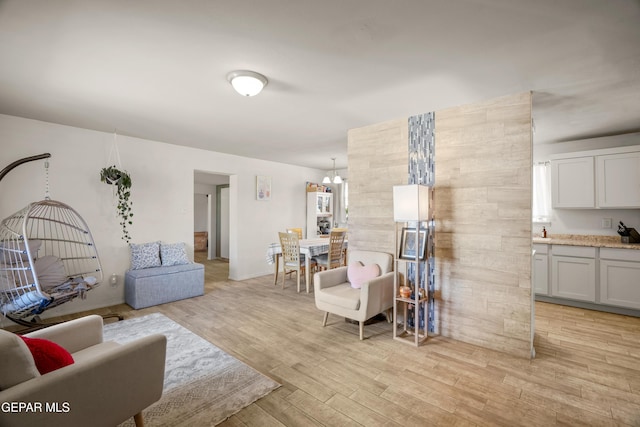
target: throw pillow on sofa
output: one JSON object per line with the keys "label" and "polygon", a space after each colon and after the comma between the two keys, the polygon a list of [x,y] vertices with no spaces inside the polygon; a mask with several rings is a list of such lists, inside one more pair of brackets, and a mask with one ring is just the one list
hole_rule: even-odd
{"label": "throw pillow on sofa", "polygon": [[130,244],[131,252],[131,269],[134,270],[147,268],[158,267],[162,265],[160,257],[160,241],[156,242],[152,242],[141,244]]}
{"label": "throw pillow on sofa", "polygon": [[29,349],[34,359],[36,367],[41,375],[75,363],[71,354],[61,346],[49,340],[38,338],[30,338],[22,336],[21,337]]}
{"label": "throw pillow on sofa", "polygon": [[190,261],[187,255],[186,250],[185,243],[172,243],[174,244],[161,243],[160,247],[160,251],[162,266],[168,266],[190,264]]}

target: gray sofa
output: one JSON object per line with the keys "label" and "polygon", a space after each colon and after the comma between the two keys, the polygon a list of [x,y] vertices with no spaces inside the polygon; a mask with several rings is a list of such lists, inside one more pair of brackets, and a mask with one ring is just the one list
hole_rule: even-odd
{"label": "gray sofa", "polygon": [[155,267],[127,271],[125,275],[125,302],[136,310],[147,307],[203,295],[204,291],[204,265],[196,263],[179,265]]}

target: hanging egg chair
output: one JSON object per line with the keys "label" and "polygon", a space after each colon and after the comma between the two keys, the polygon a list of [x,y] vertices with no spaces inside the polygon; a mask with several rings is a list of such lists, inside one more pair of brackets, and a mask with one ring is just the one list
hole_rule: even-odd
{"label": "hanging egg chair", "polygon": [[[103,277],[101,265],[92,236],[87,225],[80,215],[68,205],[50,199],[48,184],[48,161],[45,161],[46,183],[45,200],[30,204],[21,210],[6,218],[0,224],[0,313],[14,322],[27,327],[48,326],[40,322],[39,315],[46,310],[78,298],[84,299],[88,291],[98,286]],[[13,169],[25,163],[52,157],[48,152],[40,155],[23,158],[12,163],[0,171],[0,181]],[[116,314],[106,317],[122,317]]]}
{"label": "hanging egg chair", "polygon": [[38,315],[46,310],[60,305],[79,297],[84,299],[87,292],[97,286],[101,281],[103,276],[100,262],[93,239],[86,223],[76,211],[66,204],[52,200],[46,199],[29,205],[3,220],[0,226],[0,310],[4,316],[17,323],[28,326],[39,320]]}

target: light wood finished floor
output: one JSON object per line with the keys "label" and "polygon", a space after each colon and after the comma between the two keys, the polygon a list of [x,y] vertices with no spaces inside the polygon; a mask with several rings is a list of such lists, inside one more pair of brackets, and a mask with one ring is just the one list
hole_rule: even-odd
{"label": "light wood finished floor", "polygon": [[282,291],[280,280],[274,287],[272,275],[239,282],[227,281],[228,263],[210,260],[206,265],[206,294],[201,297],[135,311],[125,305],[94,311],[100,314],[120,311],[126,318],[161,312],[261,372],[284,385],[225,421],[222,426],[459,426],[475,425],[534,426],[566,425],[575,426],[640,426],[640,319],[543,303],[536,304],[536,359],[531,362],[441,337],[430,338],[427,344],[417,349],[392,340],[391,324],[381,322],[365,327],[365,341],[358,341],[358,326],[331,315],[326,329],[321,326],[322,314],[314,307],[313,294],[296,293],[295,278],[287,279],[287,287]]}

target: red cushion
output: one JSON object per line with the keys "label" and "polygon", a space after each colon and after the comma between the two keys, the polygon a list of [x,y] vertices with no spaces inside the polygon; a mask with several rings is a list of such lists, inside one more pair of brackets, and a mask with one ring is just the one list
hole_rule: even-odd
{"label": "red cushion", "polygon": [[37,368],[41,375],[45,374],[63,367],[74,363],[72,355],[65,349],[61,346],[51,341],[38,338],[29,338],[22,336],[21,337],[25,342],[33,357]]}
{"label": "red cushion", "polygon": [[376,277],[380,276],[381,272],[380,268],[377,264],[373,264],[365,266],[359,261],[350,263],[347,270],[347,276],[352,288],[360,289],[364,283],[365,283]]}

